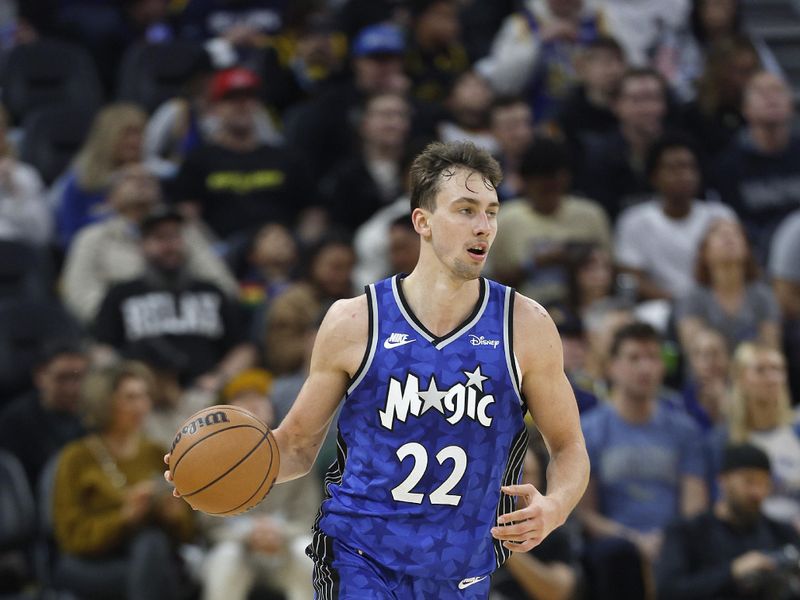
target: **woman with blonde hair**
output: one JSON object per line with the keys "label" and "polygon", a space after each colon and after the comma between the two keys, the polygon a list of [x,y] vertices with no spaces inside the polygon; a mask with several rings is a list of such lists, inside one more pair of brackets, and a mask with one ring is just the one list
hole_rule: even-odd
{"label": "woman with blonde hair", "polygon": [[739,345],[734,354],[732,364],[732,384],[727,427],[720,432],[713,446],[715,457],[720,457],[726,443],[751,443],[763,449],[770,457],[774,482],[773,493],[764,504],[764,511],[767,516],[780,521],[791,523],[800,529],[800,437],[792,409],[787,379],[786,362],[783,355],[777,348],[748,342]]}
{"label": "woman with blonde hair", "polygon": [[676,303],[675,315],[680,343],[684,351],[689,348],[691,340],[704,328],[714,329],[724,336],[731,351],[741,342],[754,341],[778,348],[780,344],[780,310],[772,290],[760,277],[759,270],[742,226],[736,221],[728,219],[716,219],[708,228],[698,248],[695,267],[696,286]]}
{"label": "woman with blonde hair", "polygon": [[165,600],[180,597],[180,564],[175,558],[176,541],[188,539],[193,531],[193,516],[187,504],[172,496],[161,475],[165,449],[145,437],[141,432],[152,403],[153,378],[149,370],[140,363],[125,361],[91,372],[85,380],[82,397],[84,415],[92,433],[66,446],[59,457],[53,484],[53,518],[55,538],[60,554],[55,570],[57,584],[80,597],[98,600],[123,598],[127,600]]}
{"label": "woman with blonde hair", "polygon": [[146,113],[137,105],[129,103],[114,103],[106,106],[96,115],[84,144],[77,154],[70,168],[56,185],[59,191],[56,201],[56,219],[60,243],[66,248],[79,229],[87,224],[104,218],[109,212],[104,202],[113,174],[121,168],[141,161],[143,134],[147,119]]}

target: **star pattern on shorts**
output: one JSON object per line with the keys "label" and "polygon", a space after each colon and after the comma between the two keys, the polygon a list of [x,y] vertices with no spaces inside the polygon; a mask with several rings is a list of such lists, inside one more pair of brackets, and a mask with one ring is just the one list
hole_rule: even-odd
{"label": "star pattern on shorts", "polygon": [[483,389],[483,382],[489,379],[488,377],[482,375],[480,365],[478,365],[475,370],[471,372],[467,371],[462,372],[467,376],[468,380],[466,384],[466,387],[473,385],[479,389],[482,393]]}

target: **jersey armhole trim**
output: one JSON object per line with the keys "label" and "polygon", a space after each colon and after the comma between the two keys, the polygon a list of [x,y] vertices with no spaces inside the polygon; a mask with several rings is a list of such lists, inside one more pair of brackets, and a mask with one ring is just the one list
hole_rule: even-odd
{"label": "jersey armhole trim", "polygon": [[521,404],[524,404],[521,389],[521,384],[519,374],[519,367],[513,347],[513,326],[514,304],[516,292],[512,287],[506,287],[504,306],[504,347],[506,362],[510,377],[516,394]]}
{"label": "jersey armhole trim", "polygon": [[375,355],[378,335],[377,299],[374,284],[369,284],[365,289],[368,305],[368,338],[364,356],[360,365],[354,374],[350,385],[347,390],[347,396],[351,395],[355,388],[360,384],[370,367]]}

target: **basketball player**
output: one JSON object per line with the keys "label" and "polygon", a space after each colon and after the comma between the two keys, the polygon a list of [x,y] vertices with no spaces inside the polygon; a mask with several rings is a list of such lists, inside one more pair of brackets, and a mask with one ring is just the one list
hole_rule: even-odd
{"label": "basketball player", "polygon": [[[561,343],[551,318],[537,303],[479,275],[496,233],[500,169],[494,158],[470,143],[431,144],[411,166],[412,221],[421,239],[420,259],[414,271],[367,286],[366,295],[334,303],[321,325],[313,352],[309,376],[289,414],[274,432],[281,455],[279,483],[308,474],[342,397],[344,401],[339,417],[338,456],[326,477],[326,495],[314,527],[314,539],[308,551],[315,563],[313,578],[317,598],[370,599],[487,598],[491,573],[514,552],[527,552],[563,523],[585,490],[589,467],[574,396],[563,371]],[[518,485],[527,445],[524,412],[529,409],[551,452],[545,496],[532,485]]]}

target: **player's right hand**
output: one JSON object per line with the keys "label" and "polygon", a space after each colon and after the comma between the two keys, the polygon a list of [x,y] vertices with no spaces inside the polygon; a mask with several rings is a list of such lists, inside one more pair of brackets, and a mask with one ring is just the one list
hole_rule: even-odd
{"label": "player's right hand", "polygon": [[[164,472],[164,476],[165,480],[173,486],[172,495],[178,499],[181,495],[177,490],[172,482],[172,476],[171,472],[168,467]],[[164,454],[164,462],[169,468],[169,463],[170,453]]]}

